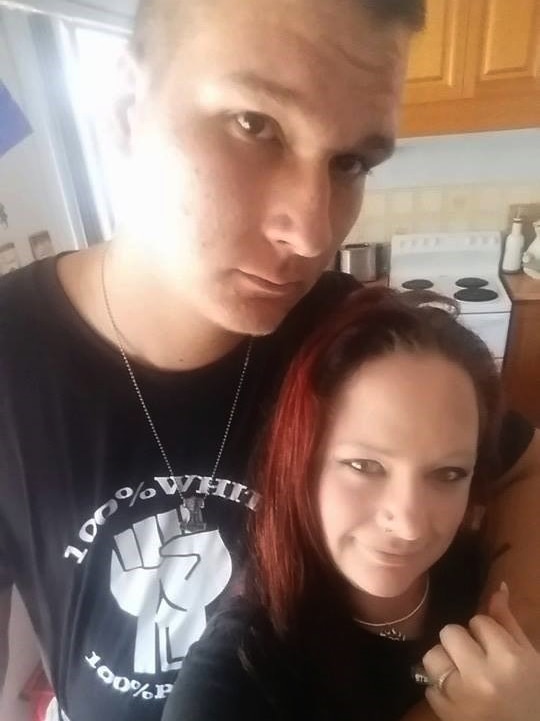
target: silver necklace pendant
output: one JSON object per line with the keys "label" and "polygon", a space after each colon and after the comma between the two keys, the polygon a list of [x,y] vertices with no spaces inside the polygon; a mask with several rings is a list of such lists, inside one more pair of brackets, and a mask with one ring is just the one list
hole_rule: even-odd
{"label": "silver necklace pendant", "polygon": [[356,618],[355,617],[354,621],[368,629],[372,629],[372,633],[376,633],[381,637],[396,641],[407,641],[406,635],[396,629],[396,625],[404,622],[415,616],[420,610],[426,601],[429,593],[430,584],[430,580],[428,575],[424,593],[420,601],[415,608],[403,617],[386,622],[371,622]]}
{"label": "silver necklace pendant", "polygon": [[[115,335],[118,348],[147,422],[168,472],[170,478],[176,483],[176,477],[160,436],[157,430],[140,388],[125,348],[122,334],[116,323],[112,310],[105,280],[105,263],[107,255],[106,251],[102,255],[101,270],[101,281],[103,298],[109,320]],[[180,523],[183,534],[203,533],[208,528],[203,513],[205,506],[205,499],[197,496],[185,498],[178,486]],[[215,480],[223,453],[227,443],[230,431],[236,412],[237,406],[250,360],[253,343],[253,337],[249,339],[238,382],[222,438],[218,450],[216,459],[212,470],[211,481]]]}
{"label": "silver necklace pendant", "polygon": [[205,507],[205,499],[197,496],[191,497],[181,497],[182,503],[180,507],[181,527],[183,535],[201,533],[207,530],[207,525],[203,515],[203,511]]}
{"label": "silver necklace pendant", "polygon": [[383,631],[379,632],[379,636],[390,640],[395,641],[402,642],[407,640],[407,638],[404,634],[393,627],[390,628]]}

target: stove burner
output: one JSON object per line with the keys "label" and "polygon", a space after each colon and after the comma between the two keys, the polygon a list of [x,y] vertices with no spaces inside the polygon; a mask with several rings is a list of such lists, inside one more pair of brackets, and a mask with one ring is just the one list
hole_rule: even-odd
{"label": "stove burner", "polygon": [[461,278],[456,281],[456,285],[463,288],[480,288],[488,285],[488,281],[482,278],[472,277],[464,277],[466,278]]}
{"label": "stove burner", "polygon": [[498,297],[498,293],[492,290],[483,288],[476,288],[466,288],[455,293],[454,296],[457,300],[473,302],[481,302],[493,300]]}
{"label": "stove burner", "polygon": [[426,279],[412,279],[408,281],[405,281],[402,285],[402,287],[408,290],[426,290],[433,287],[433,283]]}

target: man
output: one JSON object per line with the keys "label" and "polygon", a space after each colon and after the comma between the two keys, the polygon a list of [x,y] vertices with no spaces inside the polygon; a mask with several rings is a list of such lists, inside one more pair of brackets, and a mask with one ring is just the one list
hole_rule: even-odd
{"label": "man", "polygon": [[[244,555],[242,530],[258,499],[248,484],[246,464],[289,358],[308,331],[351,284],[337,274],[318,279],[353,224],[361,204],[366,173],[391,153],[410,36],[422,23],[422,0],[200,0],[155,0],[142,5],[133,41],[121,118],[129,162],[126,219],[112,244],[32,266],[4,283],[0,291],[0,477],[0,579],[6,592],[14,582],[21,590],[42,643],[60,704],[71,721],[157,719],[188,647],[201,634],[208,616],[233,586]],[[503,439],[507,460],[513,479],[527,472],[534,459],[529,426],[510,418]],[[531,507],[533,484],[522,482],[515,509]],[[505,579],[534,593],[518,565]],[[533,524],[522,532],[534,544]]]}

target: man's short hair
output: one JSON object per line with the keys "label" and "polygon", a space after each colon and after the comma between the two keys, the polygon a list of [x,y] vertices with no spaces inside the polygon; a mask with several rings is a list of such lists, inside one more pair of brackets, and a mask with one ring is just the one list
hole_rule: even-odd
{"label": "man's short hair", "polygon": [[[131,53],[139,64],[148,66],[150,71],[162,70],[171,53],[173,44],[178,40],[177,31],[189,22],[189,15],[202,0],[140,0],[130,45]],[[367,11],[374,21],[380,24],[400,23],[414,31],[419,31],[425,26],[426,0],[356,0],[361,7]]]}
{"label": "man's short hair", "polygon": [[357,0],[358,4],[368,12],[374,20],[383,24],[400,23],[404,25],[413,31],[418,32],[424,28],[426,17],[426,0]]}

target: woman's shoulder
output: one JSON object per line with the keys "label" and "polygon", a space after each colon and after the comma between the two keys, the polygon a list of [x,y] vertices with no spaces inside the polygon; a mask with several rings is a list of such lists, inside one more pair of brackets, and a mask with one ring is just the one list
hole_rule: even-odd
{"label": "woman's shoulder", "polygon": [[[263,721],[273,718],[264,689],[260,687],[249,666],[245,649],[249,647],[249,638],[267,628],[261,609],[247,600],[238,598],[229,603],[227,607],[213,616],[199,641],[193,644],[184,661],[165,709],[162,721],[213,721],[217,718],[223,721],[230,719],[257,718]],[[265,669],[257,668],[258,676],[265,677]]]}
{"label": "woman's shoulder", "polygon": [[192,671],[194,667],[203,665],[215,667],[224,663],[231,663],[229,671],[242,666],[242,651],[248,639],[254,635],[258,635],[264,630],[267,635],[269,625],[266,620],[266,616],[259,606],[245,598],[239,597],[228,602],[224,608],[213,615],[200,639],[192,645],[184,661],[179,679]]}
{"label": "woman's shoulder", "polygon": [[212,616],[199,643],[204,640],[208,641],[212,639],[215,643],[233,644],[242,640],[251,628],[265,625],[266,615],[259,605],[243,596],[239,596],[229,600],[223,608]]}

